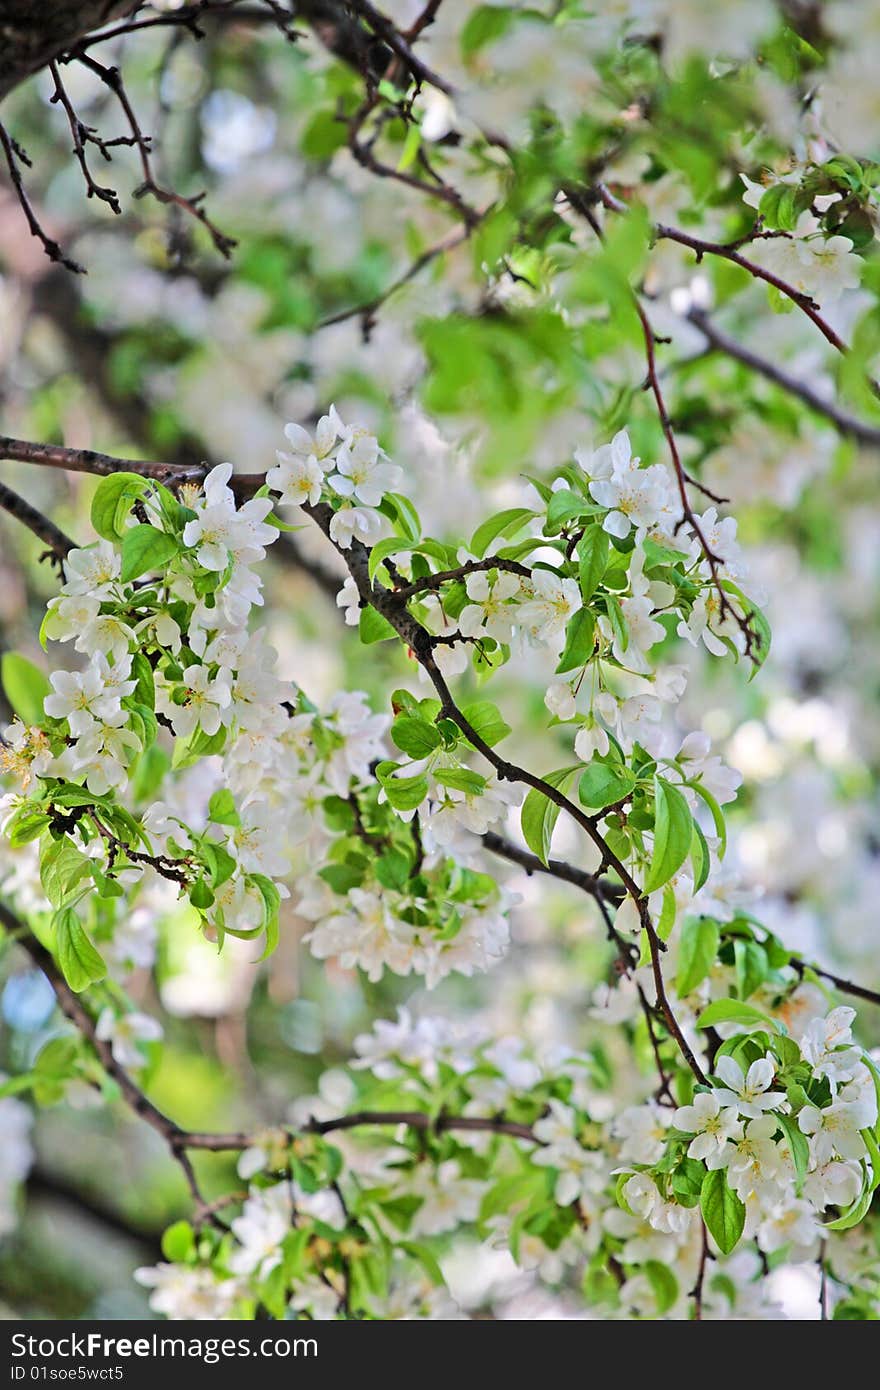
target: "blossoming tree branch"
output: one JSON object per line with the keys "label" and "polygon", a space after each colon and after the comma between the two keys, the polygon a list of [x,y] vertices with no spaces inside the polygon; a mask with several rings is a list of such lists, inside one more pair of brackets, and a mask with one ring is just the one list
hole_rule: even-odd
{"label": "blossoming tree branch", "polygon": [[[613,17],[566,6],[394,5],[390,14],[355,0],[345,5],[229,4],[65,6],[66,33],[23,40],[3,81],[16,89],[40,69],[88,197],[122,218],[122,197],[92,172],[130,157],[173,240],[202,232],[202,253],[244,263],[309,341],[352,330],[334,382],[316,356],[292,376],[311,385],[307,408],[290,424],[263,398],[278,437],[217,464],[202,441],[157,449],[150,404],[100,377],[130,449],[112,452],[118,432],[0,438],[0,507],[40,559],[41,610],[28,649],[3,652],[1,923],[7,954],[48,980],[62,1025],[0,1083],[10,1123],[78,1096],[149,1126],[186,1184],[188,1213],[164,1230],[161,1259],[136,1271],[155,1312],[181,1318],[453,1318],[463,1314],[449,1272],[456,1239],[479,1242],[592,1318],[777,1317],[776,1275],[808,1268],[820,1317],[876,1318],[880,1291],[875,1192],[880,1184],[879,1069],[870,1026],[880,991],[796,932],[794,891],[765,910],[740,845],[757,835],[757,793],[717,748],[744,703],[753,730],[777,656],[767,615],[775,596],[750,565],[763,527],[816,538],[808,491],[825,467],[839,492],[878,439],[875,165],[846,65],[857,60],[837,11],[739,0],[711,19],[687,0],[615,7]],[[158,87],[168,95],[177,48],[259,44],[297,78],[297,139],[328,184],[342,172],[387,225],[403,197],[411,220],[397,273],[352,275],[342,304],[336,269],[304,308],[282,231],[248,260],[248,226],[228,233],[211,199],[172,187],[161,142],[145,132],[126,61],[147,36],[170,41]],[[222,959],[240,948],[269,980],[296,919],[310,956],[384,1005],[317,1087],[243,1129],[210,1129],[165,1106],[153,1087],[167,1024],[139,973],[157,971],[157,922],[169,953],[205,943]],[[555,892],[566,906],[562,973],[577,985],[573,1030],[551,1044],[492,1017],[492,981],[518,957],[523,919],[539,934]],[[336,600],[325,644],[374,657],[370,686],[317,693],[307,661],[290,662],[272,576],[292,571]],[[27,187],[31,158],[7,121],[0,128],[19,231],[68,278],[89,265],[89,235],[71,251]],[[395,303],[427,279],[441,299],[406,328],[419,350],[393,388],[356,386]],[[766,429],[775,512],[753,519],[763,480],[739,487],[754,429]],[[76,74],[118,107],[124,134],[105,133],[79,116]],[[459,422],[436,479],[423,476],[439,419]],[[111,330],[88,325],[81,347],[102,363],[113,342]],[[79,476],[88,513],[44,504]],[[826,462],[787,476],[818,430]],[[457,502],[456,457],[481,485]],[[221,121],[216,168],[239,130]],[[225,1155],[221,1191],[203,1155]],[[419,990],[458,1002],[434,1011]],[[579,935],[597,946],[584,970]],[[224,405],[209,375],[210,412]]]}

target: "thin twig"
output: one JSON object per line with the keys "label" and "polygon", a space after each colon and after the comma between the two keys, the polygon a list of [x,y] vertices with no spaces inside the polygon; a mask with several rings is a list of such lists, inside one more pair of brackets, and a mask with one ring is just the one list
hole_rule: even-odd
{"label": "thin twig", "polygon": [[841,434],[869,446],[880,447],[880,426],[873,426],[850,415],[833,402],[820,395],[810,384],[797,378],[783,369],[774,362],[759,355],[717,327],[703,310],[692,308],[686,315],[687,320],[701,332],[711,348],[734,359],[771,382],[787,393],[799,399],[814,411],[830,420]]}
{"label": "thin twig", "polygon": [[19,168],[19,162],[29,166],[30,162],[22,148],[9,134],[4,125],[0,122],[0,144],[3,150],[9,174],[16,196],[25,216],[31,234],[40,241],[47,256],[50,260],[62,265],[73,273],[85,274],[84,267],[66,255],[58,243],[45,232],[27,196]]}
{"label": "thin twig", "polygon": [[75,542],[51,521],[6,485],[0,483],[0,507],[31,530],[48,548],[47,554],[59,567],[63,577],[63,563],[69,551],[75,547]]}
{"label": "thin twig", "polygon": [[[70,100],[62,81],[57,63],[53,61],[48,67],[54,82],[54,93],[50,99],[51,103],[60,103],[66,115],[74,143],[73,150],[81,169],[85,181],[88,199],[95,196],[109,205],[115,214],[121,215],[122,210],[115,190],[98,184],[92,176],[85,153],[85,143],[91,133],[79,118]],[[103,146],[105,154],[107,146]]]}
{"label": "thin twig", "polygon": [[115,95],[123,111],[140,158],[143,182],[135,192],[134,197],[142,197],[150,193],[161,204],[177,206],[201,223],[208,232],[217,250],[228,260],[237,242],[219,229],[206,214],[202,205],[205,197],[204,192],[187,197],[160,186],[154,175],[151,162],[151,141],[143,132],[127,92],[119,68],[98,63],[87,51],[77,54],[77,60],[95,74]]}

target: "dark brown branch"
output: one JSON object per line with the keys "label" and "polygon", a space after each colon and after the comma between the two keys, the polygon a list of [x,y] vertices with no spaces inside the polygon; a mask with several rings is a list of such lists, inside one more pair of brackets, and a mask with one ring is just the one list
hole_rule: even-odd
{"label": "dark brown branch", "polygon": [[[770,271],[743,256],[737,247],[745,242],[721,243],[707,240],[662,223],[655,223],[653,229],[654,238],[671,240],[693,251],[698,263],[707,255],[723,258],[739,266],[754,278],[764,281],[797,306],[814,324],[828,341],[838,352],[845,354],[849,351],[848,346],[825,320],[812,299]],[[599,184],[597,188],[600,200],[606,208],[617,213],[629,212],[628,205],[615,197],[605,185]]]}
{"label": "dark brown branch", "polygon": [[[689,500],[687,486],[693,482],[683,465],[662,388],[656,358],[656,344],[658,340],[637,290],[631,289],[632,303],[640,322],[644,341],[647,366],[647,388],[651,390],[672,462],[682,508],[682,521],[689,525],[699,543],[709,567],[712,581],[719,596],[719,614],[722,618],[728,613],[744,635],[746,655],[751,654],[755,635],[747,617],[739,612],[732,603],[721,579],[720,570],[725,561],[711,550]],[[566,193],[573,207],[586,219],[599,240],[604,242],[604,234],[587,199],[570,191]],[[601,190],[617,211],[627,211],[626,205],[615,199],[600,185]],[[708,491],[700,484],[696,484],[703,492]]]}
{"label": "dark brown branch", "polygon": [[433,23],[442,4],[442,0],[428,0],[423,10],[403,37],[411,44],[416,41],[423,31]]}
{"label": "dark brown branch", "polygon": [[509,572],[524,578],[531,578],[532,571],[527,567],[515,561],[496,557],[489,557],[483,560],[470,561],[454,569],[440,572],[426,576],[404,586],[394,588],[395,598],[406,601],[423,593],[436,591],[445,584],[466,578],[470,574],[489,571],[493,569]]}
{"label": "dark brown branch", "polygon": [[384,41],[417,83],[431,85],[447,95],[454,95],[454,89],[450,84],[421,60],[413,50],[407,39],[388,18],[375,8],[369,0],[347,0],[350,9],[364,19],[376,35]]}
{"label": "dark brown branch", "polygon": [[468,232],[478,225],[483,215],[478,210],[467,204],[455,188],[442,180],[431,183],[379,160],[373,152],[373,138],[363,140],[359,138],[365,123],[378,101],[376,94],[371,94],[348,123],[348,147],[355,160],[364,168],[378,177],[392,180],[429,198],[441,201],[452,209],[461,220]]}
{"label": "dark brown branch", "polygon": [[[518,765],[501,758],[476,731],[455,703],[447,683],[434,658],[432,636],[409,612],[399,594],[373,583],[369,576],[369,551],[357,540],[347,551],[335,546],[348,567],[363,603],[368,604],[385,617],[428,675],[440,699],[440,715],[452,720],[472,745],[493,767],[500,780],[520,783],[540,792],[551,802],[567,812],[586,833],[602,854],[602,861],[617,873],[636,906],[648,939],[658,1003],[668,1029],[697,1080],[704,1085],[706,1078],[676,1019],[665,990],[660,958],[665,948],[654,927],[645,897],[623,862],[613,853],[597,827],[602,815],[590,817],[557,788]],[[306,505],[301,509],[312,517],[328,538],[333,512],[328,504],[322,503],[314,507]]]}
{"label": "dark brown branch", "polygon": [[[260,1134],[236,1133],[209,1133],[185,1130],[156,1107],[114,1057],[110,1043],[97,1037],[96,1022],[78,995],[71,990],[51,953],[31,934],[27,926],[0,900],[0,922],[48,979],[63,1013],[93,1048],[103,1068],[116,1083],[123,1099],[130,1109],[159,1134],[182,1169],[200,1215],[210,1210],[201,1194],[187,1150],[240,1151],[260,1142]],[[451,1115],[444,1112],[435,1117],[420,1111],[362,1111],[322,1121],[312,1120],[302,1132],[320,1134],[372,1125],[404,1125],[426,1132],[486,1132],[539,1144],[530,1126],[498,1116],[484,1117]]]}
{"label": "dark brown branch", "polygon": [[161,204],[176,206],[201,223],[209,234],[216,248],[224,258],[228,259],[237,242],[219,229],[206,214],[202,205],[205,197],[204,192],[187,197],[160,185],[154,176],[151,160],[151,141],[143,132],[127,92],[119,68],[101,64],[85,51],[77,55],[77,60],[97,75],[100,79],[115,95],[123,111],[140,159],[143,181],[133,196],[140,197],[150,194]]}
{"label": "dark brown branch", "polygon": [[708,1234],[705,1222],[701,1216],[701,1248],[697,1276],[691,1295],[693,1302],[693,1314],[694,1320],[702,1320],[703,1314],[703,1306],[704,1284],[708,1259],[710,1258],[708,1240]]}
{"label": "dark brown branch", "polygon": [[115,190],[98,184],[91,174],[85,151],[85,145],[93,131],[85,126],[79,118],[70,100],[63,84],[57,64],[53,61],[50,65],[50,71],[54,84],[54,93],[50,99],[51,103],[60,103],[66,115],[74,143],[73,150],[81,169],[85,182],[88,199],[95,196],[109,205],[115,214],[121,215],[122,210]]}
{"label": "dark brown branch", "polygon": [[50,952],[27,930],[25,926],[5,904],[0,901],[0,924],[15,937],[18,945],[27,952],[33,962],[45,975],[52,987],[61,1010],[78,1031],[92,1046],[104,1070],[118,1085],[121,1095],[128,1107],[160,1135],[183,1170],[194,1199],[201,1204],[201,1195],[190,1163],[185,1152],[185,1132],[153,1104],[114,1057],[110,1043],[97,1036],[96,1022],[80,998],[69,986]]}
{"label": "dark brown branch", "polygon": [[264,0],[264,4],[248,3],[244,0],[196,0],[194,2],[146,19],[135,19],[91,35],[76,46],[76,52],[82,52],[91,47],[134,33],[159,27],[185,28],[195,39],[204,38],[205,30],[200,26],[208,19],[220,22],[255,24],[272,24],[293,42],[301,36],[294,28],[294,14],[271,0]]}
{"label": "dark brown branch", "polygon": [[880,1006],[880,992],[873,990],[840,977],[810,962],[806,962],[795,957],[791,957],[788,963],[802,979],[807,970],[826,980],[841,991],[875,1005]]}
{"label": "dark brown branch", "polygon": [[24,214],[30,233],[40,241],[47,256],[52,261],[62,265],[74,273],[80,274],[85,273],[84,267],[66,255],[58,243],[46,233],[36,215],[25,190],[18,163],[31,164],[21,146],[9,134],[4,125],[0,122],[0,145],[3,151],[9,175],[15,194]]}
{"label": "dark brown branch", "polygon": [[31,530],[49,548],[47,553],[61,568],[69,551],[75,547],[75,542],[51,521],[11,489],[0,482],[0,507]]}
{"label": "dark brown branch", "polygon": [[364,335],[368,338],[376,319],[377,311],[396,291],[406,285],[439,256],[461,244],[470,233],[470,228],[466,226],[461,228],[455,228],[434,245],[428,248],[417,257],[405,272],[372,300],[364,304],[338,312],[322,320],[317,326],[321,328],[328,327],[358,316],[362,319]]}
{"label": "dark brown branch", "polygon": [[550,859],[546,864],[537,856],[507,840],[494,832],[488,831],[480,837],[485,849],[517,865],[530,875],[540,873],[570,884],[593,897],[617,905],[624,895],[621,888],[600,875],[587,872],[560,860]]}
{"label": "dark brown branch", "polygon": [[721,570],[725,562],[723,557],[714,553],[707,541],[701,525],[691,506],[687,489],[687,475],[681,459],[673,426],[667,409],[656,363],[655,335],[641,300],[634,294],[634,304],[642,326],[648,372],[648,385],[653,395],[664,436],[669,450],[681,502],[683,519],[690,527],[699,543],[709,568],[713,584],[719,596],[719,615],[722,619],[727,613],[731,616],[743,634],[746,654],[751,654],[755,635],[747,616],[741,613],[731,601],[722,581]]}
{"label": "dark brown branch", "polygon": [[0,0],[0,100],[20,83],[47,65],[68,47],[93,30],[140,7],[141,0],[54,0],[50,6],[45,0]]}
{"label": "dark brown branch", "polygon": [[812,386],[788,373],[774,362],[762,357],[717,327],[703,310],[692,308],[686,316],[688,321],[698,328],[711,348],[734,359],[771,382],[787,393],[799,399],[812,410],[830,420],[841,434],[863,444],[875,447],[880,446],[880,426],[873,426],[852,416],[818,393]]}
{"label": "dark brown branch", "polygon": [[[492,1133],[539,1144],[530,1126],[500,1117],[484,1117],[451,1115],[443,1112],[437,1117],[421,1111],[379,1111],[356,1112],[322,1121],[312,1120],[306,1124],[301,1132],[322,1135],[361,1127],[402,1125],[425,1133],[464,1132]],[[186,1145],[189,1149],[213,1151],[239,1151],[258,1141],[255,1137],[242,1133],[215,1134],[209,1133],[187,1132]]]}
{"label": "dark brown branch", "polygon": [[120,458],[84,449],[74,449],[62,446],[40,444],[8,437],[0,436],[0,458],[30,463],[62,470],[106,476],[119,472],[131,472],[156,481],[179,484],[188,481],[199,481],[204,477],[205,467],[179,466],[165,462]]}
{"label": "dark brown branch", "polygon": [[101,1224],[106,1230],[123,1239],[144,1246],[153,1260],[162,1258],[161,1241],[162,1230],[147,1224],[135,1221],[90,1192],[70,1183],[62,1176],[39,1165],[32,1170],[27,1179],[25,1191],[28,1201],[44,1199],[53,1202],[59,1201],[75,1209],[79,1213]]}

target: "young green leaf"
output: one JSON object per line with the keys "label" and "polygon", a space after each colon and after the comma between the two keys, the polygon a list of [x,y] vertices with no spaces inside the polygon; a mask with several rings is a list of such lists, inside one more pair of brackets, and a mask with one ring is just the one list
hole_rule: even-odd
{"label": "young green leaf", "polygon": [[478,701],[462,707],[462,713],[465,719],[484,742],[493,747],[511,732],[511,728],[501,715],[496,705],[489,701]]}
{"label": "young green leaf", "polygon": [[126,521],[136,501],[148,491],[151,485],[147,480],[134,473],[126,472],[116,472],[102,479],[98,485],[91,503],[91,520],[93,528],[101,538],[112,541],[119,541],[124,533]]}
{"label": "young green leaf", "polygon": [[738,1243],[744,1229],[746,1212],[744,1204],[728,1185],[726,1174],[722,1168],[707,1172],[703,1180],[700,1197],[700,1209],[707,1228],[722,1253],[730,1254]]}
{"label": "young green leaf", "polygon": [[468,548],[477,558],[482,559],[492,542],[500,536],[512,538],[522,529],[524,525],[537,514],[529,508],[517,507],[506,509],[490,517],[475,530]]}
{"label": "young green leaf", "polygon": [[657,774],[654,779],[655,800],[654,848],[643,890],[649,894],[670,880],[682,865],[690,850],[693,834],[693,821],[686,799],[679,789]]}
{"label": "young green leaf", "polygon": [[697,1020],[698,1026],[707,1027],[730,1022],[741,1025],[745,1029],[750,1030],[758,1027],[780,1032],[780,1024],[769,1015],[752,1005],[733,999],[721,999],[713,1002],[704,1009]]}
{"label": "young green leaf", "polygon": [[579,582],[583,601],[586,605],[592,597],[605,573],[608,562],[610,546],[610,537],[600,525],[594,525],[587,528],[577,547],[577,552],[579,563]]}
{"label": "young green leaf", "polygon": [[394,722],[391,729],[391,737],[396,746],[403,752],[416,759],[425,758],[443,743],[442,735],[435,724],[415,716],[405,714],[398,717]]}
{"label": "young green leaf", "polygon": [[5,695],[13,711],[27,725],[38,725],[44,720],[43,700],[52,690],[44,673],[25,657],[15,652],[5,652],[0,660],[0,677]]}
{"label": "young green leaf", "polygon": [[737,938],[734,943],[734,955],[737,985],[737,992],[742,1000],[748,999],[763,983],[767,976],[769,968],[767,954],[763,946],[752,940]]}
{"label": "young green leaf", "polygon": [[681,997],[687,995],[705,979],[715,962],[720,939],[719,924],[711,918],[702,917],[686,919],[679,940],[678,971],[675,986],[676,993]]}
{"label": "young green leaf", "polygon": [[59,965],[70,988],[77,993],[105,978],[107,972],[105,962],[88,937],[75,911],[68,907],[56,912],[53,921],[55,954]]}
{"label": "young green leaf", "polygon": [[594,758],[582,774],[578,786],[578,793],[581,804],[590,809],[598,810],[622,801],[632,793],[636,784],[636,776],[631,770],[622,764],[604,762]]}
{"label": "young green leaf", "polygon": [[368,645],[395,637],[395,630],[388,621],[372,607],[361,609],[359,621],[359,632],[361,643]]}
{"label": "young green leaf", "polygon": [[595,617],[587,608],[580,608],[567,624],[565,646],[555,673],[559,674],[584,666],[594,653]]}
{"label": "young green leaf", "polygon": [[[546,865],[548,861],[553,833],[561,808],[549,800],[542,791],[533,788],[524,799],[521,814],[521,827],[526,843],[531,851]],[[581,763],[546,774],[543,780],[556,789],[566,791],[574,775],[580,770]]]}
{"label": "young green leaf", "polygon": [[789,1115],[774,1114],[774,1119],[786,1137],[795,1167],[798,1195],[800,1191],[809,1166],[810,1154],[808,1138],[800,1129],[795,1118]]}
{"label": "young green leaf", "polygon": [[121,578],[123,582],[130,582],[148,572],[162,569],[178,552],[180,546],[174,537],[150,525],[140,524],[125,531],[122,541],[121,555],[122,559]]}
{"label": "young green leaf", "polygon": [[212,823],[233,826],[240,825],[240,820],[233,795],[228,788],[223,788],[213,793],[209,801],[208,818]]}

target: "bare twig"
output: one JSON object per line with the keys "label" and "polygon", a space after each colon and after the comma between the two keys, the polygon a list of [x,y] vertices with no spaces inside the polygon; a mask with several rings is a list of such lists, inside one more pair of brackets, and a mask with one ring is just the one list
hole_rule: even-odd
{"label": "bare twig", "polygon": [[[70,100],[62,81],[57,63],[53,61],[50,65],[50,71],[54,84],[54,92],[50,100],[54,103],[60,103],[66,115],[74,143],[73,150],[81,169],[85,181],[88,199],[95,196],[109,205],[114,214],[121,215],[122,210],[115,190],[98,184],[92,176],[85,153],[85,144],[94,131],[84,125],[78,116]],[[106,156],[106,142],[100,142],[102,149]]]}
{"label": "bare twig", "polygon": [[31,234],[40,241],[48,258],[77,274],[85,273],[84,267],[66,255],[58,243],[46,233],[35,213],[26,193],[19,167],[19,163],[29,166],[30,162],[24,150],[9,134],[4,125],[0,122],[0,144],[3,150],[8,171],[16,196],[24,214]]}
{"label": "bare twig", "polygon": [[427,266],[441,255],[461,244],[470,235],[470,227],[464,226],[453,230],[419,255],[405,272],[374,298],[366,303],[335,313],[322,320],[317,326],[322,328],[334,325],[355,317],[361,317],[363,324],[364,335],[367,339],[375,323],[378,310],[394,293],[412,280]]}
{"label": "bare twig", "polygon": [[11,489],[0,482],[0,507],[31,530],[48,548],[47,554],[59,567],[63,575],[63,563],[69,551],[75,547],[75,542],[51,521]]}
{"label": "bare twig", "polygon": [[717,327],[705,312],[692,307],[685,317],[703,334],[710,348],[734,359],[771,382],[787,393],[799,399],[815,412],[830,420],[841,434],[863,444],[875,447],[880,446],[880,426],[871,425],[850,415],[835,403],[821,395],[808,383],[787,372],[776,363],[759,355]]}
{"label": "bare twig", "polygon": [[143,181],[133,196],[140,197],[150,194],[161,204],[177,206],[201,223],[208,232],[217,250],[228,260],[237,242],[219,229],[207,215],[202,205],[206,194],[201,193],[187,197],[161,186],[154,176],[151,160],[151,140],[143,132],[125,87],[120,70],[115,66],[105,66],[93,58],[88,52],[82,51],[76,55],[78,61],[95,73],[116,97],[123,111],[140,158]]}

